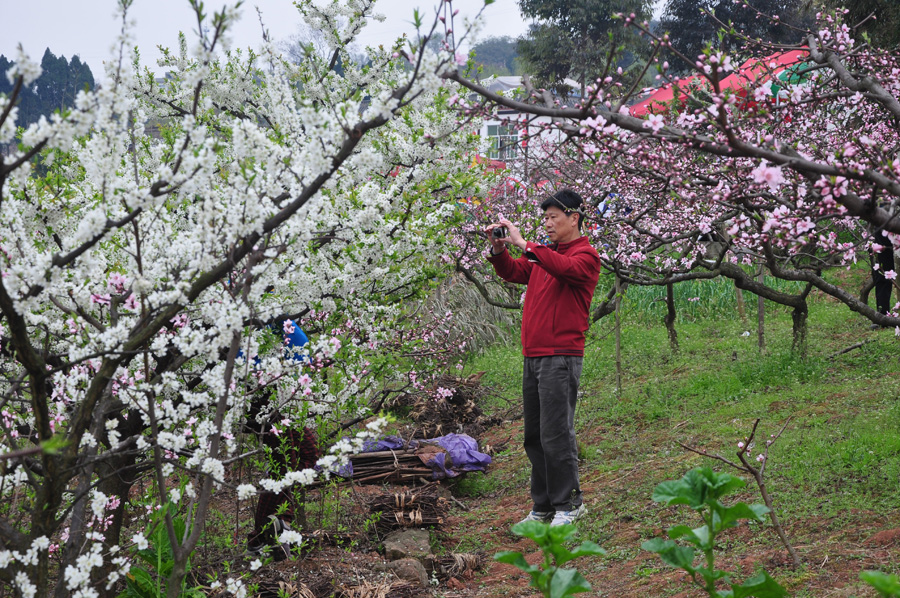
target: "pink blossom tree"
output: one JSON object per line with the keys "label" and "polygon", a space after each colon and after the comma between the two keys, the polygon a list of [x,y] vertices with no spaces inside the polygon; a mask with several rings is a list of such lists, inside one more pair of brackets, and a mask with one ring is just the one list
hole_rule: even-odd
{"label": "pink blossom tree", "polygon": [[[798,45],[787,47],[745,38],[745,50],[737,57],[709,48],[697,58],[680,57],[694,69],[693,79],[672,81],[668,64],[653,57],[646,67],[658,70],[658,79],[676,84],[680,98],[663,110],[638,118],[628,110],[640,90],[623,86],[612,69],[599,78],[583,98],[556,99],[530,87],[520,99],[495,93],[455,72],[447,75],[473,92],[461,114],[489,114],[498,107],[516,110],[525,136],[555,139],[542,167],[553,185],[573,187],[593,205],[594,234],[606,268],[628,283],[666,285],[689,279],[731,277],[737,286],[793,308],[796,342],[803,346],[807,316],[806,297],[814,289],[834,297],[873,322],[887,327],[900,325],[897,312],[882,315],[827,274],[831,270],[867,262],[876,232],[883,231],[895,246],[900,248],[900,165],[896,142],[900,117],[900,63],[896,55],[854,39],[853,29],[837,15],[819,14],[817,31],[796,31]],[[766,286],[755,278],[760,265],[778,279],[802,283],[801,291],[791,295]],[[653,56],[668,43],[666,35],[658,36],[626,16],[624,26],[639,28],[653,46]],[[773,57],[795,50],[803,58],[786,71]],[[595,209],[615,192],[619,206],[601,217]]]}

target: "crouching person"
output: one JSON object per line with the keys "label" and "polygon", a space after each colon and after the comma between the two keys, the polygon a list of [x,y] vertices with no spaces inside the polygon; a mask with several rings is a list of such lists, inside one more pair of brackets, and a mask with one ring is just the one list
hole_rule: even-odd
{"label": "crouching person", "polygon": [[[275,426],[285,418],[276,408],[268,414],[270,398],[267,393],[259,393],[252,402],[248,411],[244,430],[257,435],[261,446],[266,448],[269,455],[269,476],[282,478],[287,472],[314,468],[320,456],[315,433],[307,426],[300,430],[290,427],[280,430]],[[302,528],[305,524],[305,490],[289,487],[277,493],[262,490],[259,495],[254,520],[254,528],[248,538],[248,550],[255,554],[261,554],[269,547],[275,560],[279,561],[289,557],[289,548],[278,541],[282,533],[295,527]],[[308,342],[308,338],[300,327],[288,319],[284,324],[285,359],[300,363],[308,359],[299,352]]]}

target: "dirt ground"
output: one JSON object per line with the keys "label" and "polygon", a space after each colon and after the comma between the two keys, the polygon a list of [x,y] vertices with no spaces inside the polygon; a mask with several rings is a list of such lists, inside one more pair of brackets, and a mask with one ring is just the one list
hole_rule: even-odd
{"label": "dirt ground", "polygon": [[[450,573],[435,565],[428,586],[401,580],[385,570],[381,544],[385,530],[363,529],[369,501],[378,494],[402,489],[380,485],[346,487],[341,508],[348,512],[344,522],[329,530],[306,529],[307,542],[300,554],[281,562],[265,564],[250,575],[255,595],[264,598],[323,598],[327,596],[365,598],[434,596],[448,598],[511,598],[536,596],[526,575],[510,565],[498,563],[491,558],[499,550],[521,551],[529,563],[536,564],[543,558],[531,541],[514,536],[509,529],[530,507],[524,473],[525,459],[516,448],[521,432],[521,421],[502,421],[483,430],[479,439],[481,446],[511,447],[487,472],[488,490],[471,495],[462,494],[459,482],[441,483],[441,492],[453,506],[434,533],[434,552],[446,560],[465,551],[481,557],[476,571],[468,565]],[[731,571],[738,582],[764,569],[797,597],[875,597],[875,591],[859,582],[859,572],[868,569],[892,570],[900,558],[900,523],[857,510],[836,517],[783,520],[783,524],[803,564],[796,570],[770,525],[742,525],[723,534],[717,567]],[[579,559],[573,563],[594,587],[587,595],[623,598],[658,596],[688,597],[704,595],[684,573],[666,566],[657,556],[639,549],[642,541],[664,535],[668,526],[689,521],[690,513],[660,506],[645,497],[623,499],[631,492],[666,477],[663,468],[673,464],[650,462],[614,472],[583,471],[582,480],[588,516],[579,523],[582,539],[594,540],[607,550],[607,556]],[[243,553],[244,539],[236,529],[229,549],[201,549],[195,562],[194,578],[221,572],[224,561],[235,571],[249,571],[250,561]],[[252,503],[229,502],[227,494],[219,494],[216,509],[226,514],[237,511],[238,520],[252,521]],[[580,435],[579,443],[591,443],[600,430]],[[314,505],[321,490],[312,490],[308,498]],[[760,502],[749,490],[741,500]]]}

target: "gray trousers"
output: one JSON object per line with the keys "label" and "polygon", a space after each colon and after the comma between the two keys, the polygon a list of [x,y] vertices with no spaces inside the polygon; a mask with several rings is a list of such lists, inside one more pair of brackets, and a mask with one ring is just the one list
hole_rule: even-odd
{"label": "gray trousers", "polygon": [[582,504],[582,494],[579,484],[577,449],[574,426],[574,416],[583,358],[578,356],[525,357],[523,373],[524,429],[524,448],[532,466],[531,479],[531,494],[534,511],[545,512],[574,510]]}

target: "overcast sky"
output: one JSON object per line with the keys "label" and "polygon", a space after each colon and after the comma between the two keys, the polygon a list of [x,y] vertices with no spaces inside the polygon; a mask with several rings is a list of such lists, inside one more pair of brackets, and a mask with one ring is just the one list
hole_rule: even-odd
{"label": "overcast sky", "polygon": [[[0,53],[13,60],[17,54],[16,47],[20,42],[32,59],[39,61],[48,46],[56,56],[63,55],[68,59],[77,54],[88,64],[97,79],[101,77],[103,62],[113,56],[112,48],[121,24],[114,19],[116,0],[0,0]],[[197,25],[187,0],[134,0],[130,15],[137,22],[136,37],[145,65],[155,64],[158,44],[176,49],[178,31],[184,31],[189,37]],[[232,34],[235,47],[257,47],[261,39],[261,29],[255,7],[261,9],[264,22],[274,40],[286,39],[295,33],[300,18],[291,0],[246,0],[241,9],[242,17]],[[360,38],[361,44],[375,46],[390,43],[405,32],[414,33],[412,22],[414,8],[418,6],[425,15],[432,16],[439,0],[377,0],[375,12],[387,16],[383,23],[371,22]],[[479,38],[507,35],[515,37],[525,32],[527,25],[521,16],[515,0],[497,0],[484,11],[484,26]],[[483,0],[454,0],[453,6],[460,9],[460,16],[469,15],[474,16],[483,5]],[[224,0],[203,0],[208,12],[225,5]]]}

